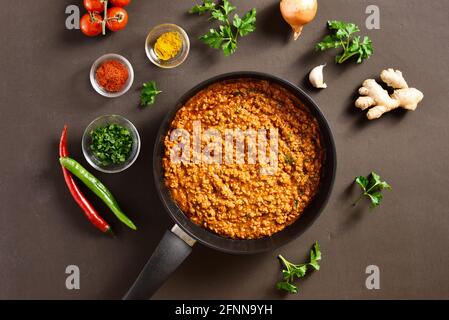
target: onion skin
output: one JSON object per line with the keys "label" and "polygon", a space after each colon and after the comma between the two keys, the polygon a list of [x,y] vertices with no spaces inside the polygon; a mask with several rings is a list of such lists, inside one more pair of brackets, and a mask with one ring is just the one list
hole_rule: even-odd
{"label": "onion skin", "polygon": [[294,32],[294,40],[297,40],[300,36],[304,26],[312,21],[315,17],[318,9],[318,5],[317,0],[281,0],[280,5],[280,10],[282,15],[284,19],[292,28]]}

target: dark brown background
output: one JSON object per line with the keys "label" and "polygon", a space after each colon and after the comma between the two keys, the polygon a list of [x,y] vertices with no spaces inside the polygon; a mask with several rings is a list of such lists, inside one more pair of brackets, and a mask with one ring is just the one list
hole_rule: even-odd
{"label": "dark brown background", "polygon": [[[0,212],[0,298],[118,299],[125,293],[156,246],[164,231],[172,225],[157,197],[153,183],[151,158],[155,134],[162,117],[174,104],[178,97],[198,82],[223,72],[243,70],[263,71],[282,77],[306,89],[321,107],[333,130],[338,150],[338,170],[333,195],[324,213],[301,238],[274,252],[252,256],[231,256],[196,245],[191,255],[154,297],[159,299],[176,298],[255,298],[292,299],[341,298],[449,298],[448,250],[449,202],[448,138],[449,130],[447,57],[449,46],[448,16],[449,4],[446,0],[401,0],[389,1],[321,0],[318,16],[305,30],[301,40],[293,42],[287,26],[280,18],[277,0],[233,1],[242,13],[253,6],[257,7],[257,31],[241,41],[237,53],[228,59],[196,40],[209,26],[205,18],[185,14],[194,1],[134,1],[129,8],[130,22],[125,31],[102,38],[88,39],[79,32],[65,29],[65,5],[82,1],[18,0],[8,2],[0,31],[1,52],[0,67],[2,78],[0,86],[1,117]],[[88,123],[98,115],[115,113],[123,115],[135,123],[142,137],[142,151],[136,163],[125,172],[112,175],[95,172],[116,195],[123,208],[139,227],[139,232],[132,232],[114,218],[101,203],[94,201],[116,232],[118,237],[111,240],[90,226],[66,189],[57,160],[57,142],[64,123],[69,124],[69,147],[73,156],[89,168],[81,153],[81,135]],[[377,76],[382,69],[391,66],[403,71],[408,82],[425,92],[425,98],[416,113],[395,112],[370,123],[353,106],[356,90],[364,79]],[[372,58],[361,65],[349,63],[339,67],[332,62],[333,53],[313,53],[313,46],[325,33],[328,18],[357,22],[373,40],[376,51]],[[159,70],[146,59],[143,40],[151,27],[164,22],[180,24],[191,35],[192,47],[188,61],[174,70]],[[132,90],[122,97],[110,100],[97,95],[88,81],[89,68],[96,58],[107,52],[121,53],[133,63],[136,75]],[[276,257],[280,253],[295,261],[303,261],[315,239],[321,243],[323,254],[322,269],[300,282],[301,294],[286,296],[273,288],[281,272]],[[354,209],[350,205],[359,191],[351,186],[354,175],[367,174],[374,169],[393,185],[394,191],[387,193],[381,207],[371,213],[366,202]],[[154,79],[165,93],[158,96],[156,105],[143,110],[139,106],[139,84]],[[311,67],[328,62],[325,75],[329,88],[323,91],[312,91],[304,79]],[[367,4],[377,4],[381,10],[381,30],[367,31],[364,25]],[[70,264],[79,265],[81,272],[81,290],[70,291],[65,288],[65,267]],[[379,265],[381,272],[381,290],[368,291],[365,287],[365,268],[371,264]]]}

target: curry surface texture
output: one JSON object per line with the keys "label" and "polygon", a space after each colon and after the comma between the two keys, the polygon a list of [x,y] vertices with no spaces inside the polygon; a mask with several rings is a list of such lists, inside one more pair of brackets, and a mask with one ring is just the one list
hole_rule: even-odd
{"label": "curry surface texture", "polygon": [[[318,123],[297,98],[279,85],[265,81],[252,79],[240,79],[216,83],[199,92],[180,108],[172,121],[170,129],[164,140],[165,152],[162,161],[166,186],[170,191],[173,199],[184,213],[196,224],[225,237],[240,239],[255,239],[271,235],[282,230],[297,220],[315,196],[319,187],[323,156]],[[278,133],[277,169],[271,174],[261,174],[260,168],[267,164],[245,162],[236,163],[236,151],[231,155],[234,163],[222,160],[221,163],[205,163],[192,161],[193,147],[189,151],[190,161],[172,161],[171,155],[176,154],[174,147],[179,150],[180,142],[192,145],[194,133],[194,121],[200,121],[202,131],[213,128],[224,134],[227,129],[239,129],[243,131],[276,128]],[[174,129],[184,129],[190,134],[188,138],[171,139],[171,135]],[[211,143],[212,139],[203,135],[201,141],[202,148]],[[267,139],[267,156],[271,140]],[[245,160],[249,156],[245,147]],[[223,142],[221,151],[227,148]]]}

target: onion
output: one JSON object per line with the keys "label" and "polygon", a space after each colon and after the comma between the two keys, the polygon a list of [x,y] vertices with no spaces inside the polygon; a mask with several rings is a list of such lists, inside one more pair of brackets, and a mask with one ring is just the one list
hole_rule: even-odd
{"label": "onion", "polygon": [[280,5],[280,10],[282,15],[284,19],[292,28],[294,32],[294,40],[297,40],[301,34],[303,27],[314,19],[316,15],[318,6],[317,0],[281,0]]}

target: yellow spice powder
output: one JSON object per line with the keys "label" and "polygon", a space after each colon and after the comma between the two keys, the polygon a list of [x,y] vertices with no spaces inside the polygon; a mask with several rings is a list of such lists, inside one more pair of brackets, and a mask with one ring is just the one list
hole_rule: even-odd
{"label": "yellow spice powder", "polygon": [[161,35],[157,40],[154,46],[154,50],[159,59],[165,61],[169,60],[173,58],[178,54],[182,47],[182,41],[181,37],[178,32],[168,32]]}

